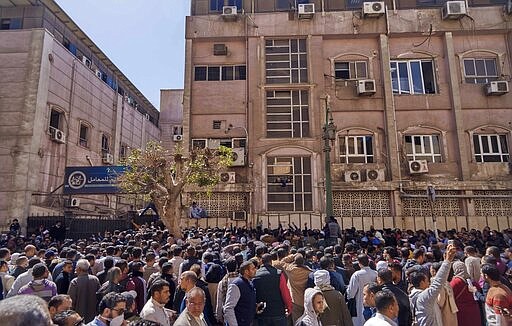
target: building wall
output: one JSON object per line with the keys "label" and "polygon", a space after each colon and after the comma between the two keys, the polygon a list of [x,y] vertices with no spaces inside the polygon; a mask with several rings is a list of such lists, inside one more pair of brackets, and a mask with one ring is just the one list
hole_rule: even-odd
{"label": "building wall", "polygon": [[[512,147],[512,95],[485,96],[482,85],[466,83],[463,73],[463,58],[496,58],[501,80],[510,81],[510,65],[511,33],[501,6],[469,7],[471,19],[441,20],[441,8],[418,8],[388,11],[387,15],[379,18],[363,18],[358,11],[317,11],[312,20],[298,20],[295,12],[263,12],[246,8],[251,1],[244,2],[245,14],[239,13],[235,21],[227,21],[204,7],[207,1],[192,1],[192,16],[187,18],[186,32],[187,44],[186,75],[185,94],[191,97],[184,107],[185,142],[200,138],[223,138],[222,130],[212,130],[209,126],[211,120],[222,120],[248,129],[247,163],[245,167],[232,168],[241,184],[219,186],[219,198],[247,192],[249,196],[245,210],[252,213],[252,222],[266,214],[289,214],[291,219],[298,213],[325,214],[325,183],[323,130],[327,104],[337,127],[337,139],[333,144],[331,153],[334,205],[334,212],[344,226],[368,227],[372,225],[391,227],[424,228],[432,225],[432,215],[436,216],[440,228],[458,227],[506,226],[511,215],[512,178],[509,163],[476,163],[472,134],[482,133],[506,135],[509,154]],[[275,156],[309,156],[312,161],[312,208],[305,210],[276,211],[268,208],[268,160]],[[305,89],[309,97],[309,135],[301,138],[267,138],[266,91]],[[273,39],[291,39],[306,38],[308,80],[297,84],[268,84],[266,80],[265,41]],[[433,60],[436,94],[406,95],[392,94],[390,60]],[[406,152],[405,135],[439,134],[441,162],[429,163],[427,174],[410,174]],[[368,65],[368,78],[375,80],[376,93],[370,96],[358,96],[354,81],[335,81],[334,61],[344,60],[365,60]],[[340,156],[340,136],[362,134],[373,135],[373,163],[342,163]],[[194,67],[205,65],[233,65],[246,63],[248,78],[244,81],[194,81]],[[364,175],[370,169],[384,170],[384,180],[369,182]],[[362,182],[349,182],[345,177],[345,171],[362,171]],[[432,207],[427,199],[427,185],[434,185],[438,196]],[[226,56],[214,56],[213,45],[226,44],[228,51]],[[229,217],[231,211],[240,208],[227,206],[222,210],[214,209],[219,217]],[[480,205],[483,200],[489,204],[487,209]],[[244,137],[243,131],[239,130],[238,137]]]}

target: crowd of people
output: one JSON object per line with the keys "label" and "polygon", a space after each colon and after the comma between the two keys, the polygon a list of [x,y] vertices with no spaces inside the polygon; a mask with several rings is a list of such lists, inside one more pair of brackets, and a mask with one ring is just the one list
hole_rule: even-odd
{"label": "crowd of people", "polygon": [[49,230],[42,228],[35,234],[23,236],[17,220],[0,240],[0,325],[41,325],[90,326],[150,325],[177,326],[236,325],[319,326],[337,325],[448,326],[512,325],[512,285],[508,276],[512,274],[512,229],[502,231],[465,229],[433,232],[429,230],[374,229],[362,230],[350,229],[342,230],[334,218],[330,218],[322,230],[309,229],[307,224],[300,228],[293,223],[274,227],[238,228],[232,226],[186,229],[184,238],[176,238],[164,228],[153,225],[143,225],[133,230],[114,231],[80,240],[65,239],[63,225],[56,225]]}

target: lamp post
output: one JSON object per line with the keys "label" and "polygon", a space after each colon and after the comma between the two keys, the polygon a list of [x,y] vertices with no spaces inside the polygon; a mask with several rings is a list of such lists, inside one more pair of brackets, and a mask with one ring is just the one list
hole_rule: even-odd
{"label": "lamp post", "polygon": [[328,221],[330,216],[333,216],[333,207],[332,188],[331,169],[330,154],[332,148],[330,142],[334,142],[336,138],[336,131],[337,127],[334,123],[332,115],[330,111],[329,99],[330,99],[328,94],[325,98],[325,105],[326,109],[325,120],[325,124],[323,128],[323,134],[322,138],[324,141],[324,145],[323,150],[325,154],[325,179],[326,213],[326,221]]}

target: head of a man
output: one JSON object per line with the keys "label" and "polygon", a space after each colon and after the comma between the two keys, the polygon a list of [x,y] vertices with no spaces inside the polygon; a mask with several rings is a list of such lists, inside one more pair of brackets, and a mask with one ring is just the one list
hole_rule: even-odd
{"label": "head of a man", "polygon": [[386,316],[391,319],[394,319],[398,317],[399,308],[398,303],[394,295],[391,291],[387,290],[383,290],[375,293],[375,305],[378,312]]}
{"label": "head of a man", "polygon": [[39,297],[32,295],[17,295],[0,301],[0,320],[2,325],[17,326],[24,326],[28,325],[35,326],[51,326],[51,318],[46,301]]}
{"label": "head of a man", "polygon": [[170,289],[169,284],[167,281],[163,280],[158,280],[152,285],[150,290],[151,296],[153,300],[160,304],[165,304],[169,301],[170,295]]}
{"label": "head of a man", "polygon": [[124,296],[118,293],[110,292],[103,297],[99,304],[98,309],[100,313],[100,318],[104,320],[112,323],[114,319],[122,322],[124,319],[124,315],[126,308],[126,300]]}
{"label": "head of a man", "polygon": [[180,276],[180,288],[187,292],[194,287],[196,283],[198,278],[196,273],[192,271],[184,271]]}
{"label": "head of a man", "polygon": [[194,286],[186,295],[186,306],[189,313],[196,318],[199,318],[203,312],[206,300],[205,292],[200,288]]}
{"label": "head of a man", "polygon": [[242,276],[243,277],[248,280],[252,280],[255,277],[256,273],[256,268],[253,262],[251,261],[245,261],[247,262],[242,263],[240,267],[240,273]]}
{"label": "head of a man", "polygon": [[72,274],[73,270],[73,262],[70,260],[66,260],[64,263],[63,270],[62,270],[63,272],[68,274]]}
{"label": "head of a man", "polygon": [[367,307],[375,307],[375,294],[381,290],[381,288],[377,283],[373,282],[370,283],[364,286],[363,291],[363,305]]}
{"label": "head of a man", "polygon": [[68,310],[72,309],[72,300],[70,296],[68,295],[63,294],[59,294],[51,298],[48,304],[49,311],[52,318],[58,313]]}
{"label": "head of a man", "polygon": [[79,275],[88,274],[88,273],[90,266],[90,262],[85,259],[81,259],[77,261],[76,266],[76,273]]}
{"label": "head of a man", "polygon": [[55,325],[62,326],[83,326],[85,325],[84,320],[76,311],[72,310],[66,310],[55,314],[52,318],[52,320]]}
{"label": "head of a man", "polygon": [[409,280],[411,284],[412,284],[414,288],[424,290],[428,288],[430,284],[430,280],[429,278],[424,272],[420,271],[413,271],[413,272],[409,274]]}

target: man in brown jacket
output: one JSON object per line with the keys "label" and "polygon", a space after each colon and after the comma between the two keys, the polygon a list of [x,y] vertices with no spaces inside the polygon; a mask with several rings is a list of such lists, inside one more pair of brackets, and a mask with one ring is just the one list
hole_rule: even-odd
{"label": "man in brown jacket", "polygon": [[313,271],[305,265],[304,257],[299,253],[285,256],[281,261],[274,261],[273,266],[284,271],[288,279],[288,286],[290,290],[293,305],[292,316],[293,324],[304,312],[304,294],[309,274]]}
{"label": "man in brown jacket", "polygon": [[96,315],[97,301],[96,293],[100,287],[99,279],[95,276],[87,274],[90,267],[89,261],[83,259],[79,259],[76,265],[76,273],[78,276],[71,281],[68,291],[68,294],[72,300],[73,309],[81,315],[86,323],[88,323],[94,319]]}

